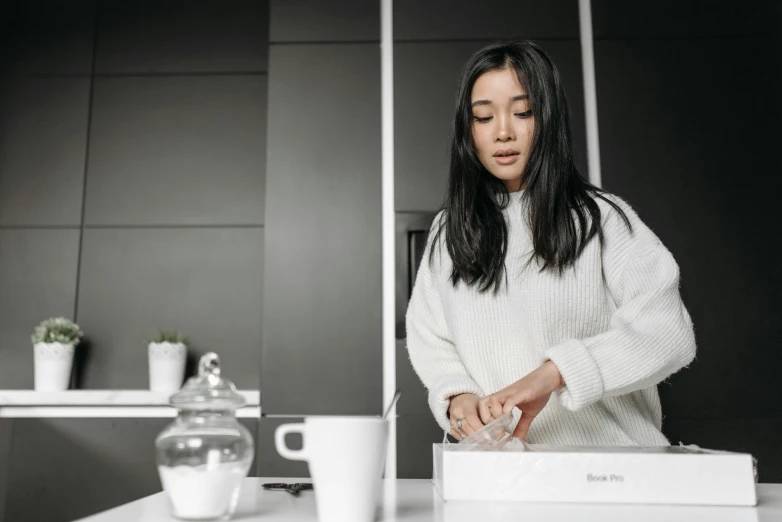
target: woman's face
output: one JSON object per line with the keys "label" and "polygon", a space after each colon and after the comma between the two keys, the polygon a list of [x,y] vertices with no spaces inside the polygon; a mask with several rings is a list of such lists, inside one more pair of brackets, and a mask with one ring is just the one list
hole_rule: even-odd
{"label": "woman's face", "polygon": [[494,176],[502,181],[510,192],[521,190],[521,179],[530,151],[534,129],[534,121],[528,96],[519,82],[515,72],[511,67],[487,72],[478,77],[472,89],[471,102],[473,119],[472,126],[473,139],[478,157],[484,167]]}

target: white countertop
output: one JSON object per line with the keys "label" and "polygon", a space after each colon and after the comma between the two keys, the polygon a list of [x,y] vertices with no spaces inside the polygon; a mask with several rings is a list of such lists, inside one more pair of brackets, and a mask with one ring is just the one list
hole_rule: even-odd
{"label": "white countertop", "polygon": [[[723,507],[701,506],[564,504],[500,503],[442,501],[430,480],[385,480],[380,522],[510,522],[516,520],[544,520],[548,522],[653,522],[769,522],[782,520],[782,484],[758,484],[759,505],[755,507]],[[317,522],[314,492],[302,492],[298,498],[283,491],[264,491],[260,485],[267,482],[309,482],[309,479],[278,478],[247,478],[244,482],[237,510],[232,520],[247,522]],[[161,492],[84,519],[79,522],[123,522],[131,520],[149,522],[178,522],[170,515],[168,500],[165,493]]]}
{"label": "white countertop", "polygon": [[[0,390],[0,417],[9,417],[13,418],[28,417],[172,417],[176,416],[177,410],[169,405],[168,401],[173,392],[155,392],[148,390],[71,390],[52,392],[46,392],[31,390]],[[245,407],[237,410],[237,417],[260,417],[260,390],[238,390],[247,402]]]}

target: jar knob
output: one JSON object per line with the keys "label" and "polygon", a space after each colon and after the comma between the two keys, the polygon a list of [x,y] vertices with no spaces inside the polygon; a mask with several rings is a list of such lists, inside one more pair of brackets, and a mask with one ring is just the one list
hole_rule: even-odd
{"label": "jar knob", "polygon": [[217,354],[213,352],[208,352],[201,357],[199,361],[199,370],[198,372],[200,376],[219,376],[221,371],[219,358]]}

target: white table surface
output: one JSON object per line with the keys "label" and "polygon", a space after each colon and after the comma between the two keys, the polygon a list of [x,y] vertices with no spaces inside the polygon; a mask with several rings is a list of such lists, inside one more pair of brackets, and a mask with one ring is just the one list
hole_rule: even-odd
{"label": "white table surface", "polygon": [[[377,521],[390,522],[510,522],[517,520],[556,522],[674,522],[678,521],[695,522],[774,522],[782,520],[782,484],[758,484],[759,503],[757,507],[671,506],[663,505],[614,505],[498,503],[442,501],[430,480],[401,479],[384,481],[383,500]],[[264,491],[260,485],[266,482],[309,482],[309,479],[275,478],[245,478],[237,510],[232,520],[247,522],[317,522],[314,492],[302,492],[298,498],[283,491]],[[83,519],[80,522],[177,522],[170,514],[167,496],[162,492]]]}

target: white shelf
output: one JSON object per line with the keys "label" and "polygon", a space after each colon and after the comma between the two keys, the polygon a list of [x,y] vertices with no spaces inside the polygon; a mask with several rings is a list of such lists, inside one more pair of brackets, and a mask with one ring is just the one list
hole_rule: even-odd
{"label": "white shelf", "polygon": [[[31,390],[0,390],[0,418],[129,418],[152,417],[175,417],[178,411],[168,403],[171,393],[167,392],[155,392],[147,390],[71,390],[56,392],[43,392]],[[242,418],[260,418],[260,390],[239,390],[246,400],[246,406],[237,410],[236,416]]]}

